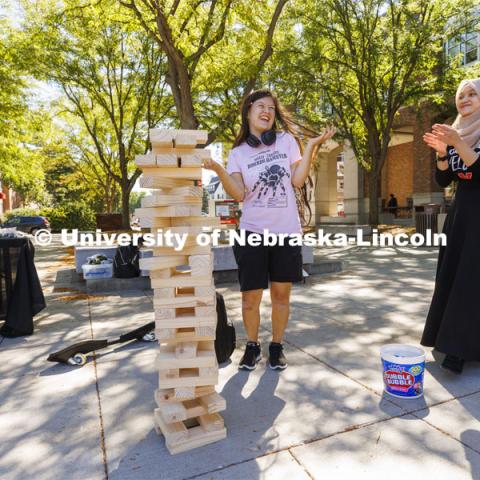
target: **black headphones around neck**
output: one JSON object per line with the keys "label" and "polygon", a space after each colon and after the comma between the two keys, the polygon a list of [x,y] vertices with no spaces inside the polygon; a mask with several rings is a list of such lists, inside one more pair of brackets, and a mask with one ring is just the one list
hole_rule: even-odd
{"label": "black headphones around neck", "polygon": [[259,147],[262,143],[268,146],[272,145],[276,140],[276,132],[273,128],[272,130],[268,130],[262,133],[260,139],[254,135],[250,133],[249,134],[246,139],[246,143],[251,147],[255,148]]}

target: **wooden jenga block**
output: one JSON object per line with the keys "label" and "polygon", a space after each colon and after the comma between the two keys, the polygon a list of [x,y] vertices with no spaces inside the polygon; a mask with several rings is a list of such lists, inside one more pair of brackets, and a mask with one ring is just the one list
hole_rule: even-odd
{"label": "wooden jenga block", "polygon": [[[197,342],[185,343],[182,348],[179,347],[183,344],[169,344],[161,345],[159,355],[157,356],[156,365],[159,370],[198,368],[207,369],[202,376],[210,376],[215,375],[217,364],[214,346],[212,341],[205,342]],[[208,370],[211,368],[215,370]]]}
{"label": "wooden jenga block", "polygon": [[183,255],[176,255],[178,256],[160,257],[152,257],[140,258],[139,261],[140,269],[145,270],[155,270],[166,269],[178,266],[179,265],[184,265],[188,261],[188,257]]}
{"label": "wooden jenga block", "polygon": [[169,206],[157,207],[143,208],[139,208],[135,209],[135,215],[141,218],[162,217],[184,217],[192,214],[201,213],[201,205],[173,205]]}
{"label": "wooden jenga block", "polygon": [[139,167],[152,167],[156,166],[156,156],[153,154],[147,154],[145,155],[137,155],[135,158],[135,164]]}
{"label": "wooden jenga block", "polygon": [[172,129],[162,129],[154,128],[149,130],[149,137],[152,145],[164,147],[173,147],[171,146],[179,147],[190,146],[194,147],[198,144],[206,144],[208,137],[208,132],[204,130],[192,130],[182,129],[178,130]]}
{"label": "wooden jenga block", "polygon": [[203,162],[206,158],[196,154],[185,154],[180,157],[180,162],[181,168],[188,167],[201,167]]}
{"label": "wooden jenga block", "polygon": [[171,454],[181,453],[192,449],[218,441],[226,437],[226,431],[222,418],[218,413],[203,415],[195,418],[184,421],[169,424],[164,421],[160,413],[159,409],[155,409],[155,424],[156,430],[164,435],[167,448]]}
{"label": "wooden jenga block", "polygon": [[191,268],[191,275],[207,275],[212,273],[213,267],[213,256],[211,253],[206,255],[190,255],[188,258],[188,263]]}
{"label": "wooden jenga block", "polygon": [[[192,180],[183,178],[168,178],[161,175],[157,174],[153,176],[144,174],[140,178],[139,183],[142,188],[149,188],[153,189],[158,188],[173,188],[192,185]],[[156,170],[155,168],[151,170]]]}
{"label": "wooden jenga block", "polygon": [[170,227],[171,223],[170,218],[150,217],[139,217],[140,219],[139,223],[141,228],[150,228],[153,234],[158,228],[166,228]]}
{"label": "wooden jenga block", "polygon": [[178,160],[180,157],[180,164],[181,162],[181,158],[189,155],[193,155],[202,159],[202,161],[208,159],[212,158],[211,151],[207,149],[203,148],[181,147],[166,146],[152,145],[152,150],[150,154],[157,155],[174,155]]}
{"label": "wooden jenga block", "polygon": [[141,199],[141,208],[150,207],[154,207],[174,205],[180,204],[181,205],[200,205],[201,208],[202,200],[200,197],[186,196],[173,195],[157,194],[152,195],[148,196]]}
{"label": "wooden jenga block", "polygon": [[188,399],[192,399],[215,393],[215,389],[214,386],[198,386],[198,387],[192,387],[190,396],[185,396],[185,391],[187,390],[173,388],[169,389],[157,389],[155,392],[155,399],[158,406],[162,401],[177,402],[182,401]]}
{"label": "wooden jenga block", "polygon": [[154,298],[153,302],[155,310],[157,313],[157,318],[175,318],[183,316],[204,317],[216,316],[216,307],[215,302],[208,306],[186,305],[180,305],[176,304],[170,305],[160,302]]}
{"label": "wooden jenga block", "polygon": [[174,250],[173,247],[153,247],[153,253],[155,256],[172,255],[177,255],[181,253],[185,255],[207,254],[211,251],[211,247],[207,246],[189,245],[182,249],[181,252]]}
{"label": "wooden jenga block", "polygon": [[167,299],[171,299],[175,298],[176,293],[176,289],[169,287],[171,288],[166,287],[168,288],[161,288],[154,290],[154,299],[160,299],[158,298]]}
{"label": "wooden jenga block", "polygon": [[158,269],[159,270],[153,270],[149,272],[149,275],[151,279],[162,279],[167,280],[171,278],[173,274],[173,270],[171,268],[167,268],[162,270]]}
{"label": "wooden jenga block", "polygon": [[202,187],[193,186],[190,186],[186,187],[178,187],[168,190],[169,195],[189,196],[193,197],[202,198],[203,196],[203,191]]}
{"label": "wooden jenga block", "polygon": [[201,317],[191,316],[177,316],[173,318],[163,318],[162,316],[158,317],[157,314],[157,310],[154,311],[155,326],[160,329],[165,328],[176,328],[191,327],[212,326],[216,326],[217,320],[216,315],[212,316]]}
{"label": "wooden jenga block", "polygon": [[152,145],[163,147],[173,147],[173,141],[177,131],[173,129],[168,130],[162,129],[149,129],[149,135],[150,141]]}
{"label": "wooden jenga block", "polygon": [[175,309],[173,308],[155,308],[155,319],[160,321],[161,320],[174,319],[176,315],[175,314]]}
{"label": "wooden jenga block", "polygon": [[214,340],[216,333],[216,326],[202,326],[200,327],[168,328],[157,328],[155,331],[156,339],[161,343],[196,342],[201,341]]}
{"label": "wooden jenga block", "polygon": [[172,423],[203,415],[217,413],[226,409],[226,402],[218,393],[214,392],[194,399],[173,402],[169,402],[164,400],[157,401],[160,413],[165,423]]}
{"label": "wooden jenga block", "polygon": [[[211,305],[215,306],[215,295],[206,295],[205,297],[183,294],[177,296],[171,297],[161,297],[157,296],[155,291],[153,300],[153,304],[155,308],[160,308],[164,307],[166,308],[189,307],[199,307]],[[205,313],[200,316],[206,315]]]}
{"label": "wooden jenga block", "polygon": [[182,368],[162,370],[159,371],[159,388],[163,389],[167,388],[192,387],[205,385],[205,386],[218,384],[218,368],[214,367],[202,367],[200,368]]}
{"label": "wooden jenga block", "polygon": [[208,413],[216,413],[222,411],[226,409],[226,400],[222,396],[215,392],[215,393],[203,396],[198,399],[205,407]]}
{"label": "wooden jenga block", "polygon": [[198,275],[200,276],[183,275],[176,273],[167,279],[155,278],[151,277],[151,287],[155,289],[156,288],[173,287],[204,286],[208,286],[213,285],[213,280],[212,275]]}
{"label": "wooden jenga block", "polygon": [[207,414],[198,417],[199,422],[202,427],[208,432],[217,431],[222,428],[223,428],[224,424],[223,418],[219,415],[215,414]]}
{"label": "wooden jenga block", "polygon": [[192,341],[188,342],[184,342],[178,343],[175,347],[175,354],[176,358],[187,358],[190,359],[196,357],[199,346],[199,342]]}
{"label": "wooden jenga block", "polygon": [[195,225],[218,227],[220,226],[220,220],[218,217],[204,216],[188,216],[181,218],[171,218],[171,226],[197,226]]}
{"label": "wooden jenga block", "polygon": [[178,169],[179,163],[178,158],[176,154],[174,153],[167,153],[165,154],[157,154],[155,155],[156,159],[156,167],[160,168],[169,167],[177,167]]}
{"label": "wooden jenga block", "polygon": [[158,179],[180,179],[201,180],[202,173],[202,169],[198,167],[186,167],[182,168],[166,166],[161,168],[147,167],[143,168],[142,171],[144,176],[149,178]]}

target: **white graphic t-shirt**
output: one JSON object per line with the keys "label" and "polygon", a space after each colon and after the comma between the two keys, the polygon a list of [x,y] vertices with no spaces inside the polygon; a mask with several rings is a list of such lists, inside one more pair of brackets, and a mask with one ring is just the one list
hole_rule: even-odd
{"label": "white graphic t-shirt", "polygon": [[231,150],[228,160],[227,171],[230,175],[236,172],[241,173],[247,191],[245,195],[240,223],[240,228],[261,234],[265,228],[274,233],[301,233],[301,228],[294,190],[291,180],[291,165],[301,159],[300,149],[295,139],[291,134],[284,132],[278,132],[275,143],[270,146],[262,144],[258,148],[251,147],[245,142]]}

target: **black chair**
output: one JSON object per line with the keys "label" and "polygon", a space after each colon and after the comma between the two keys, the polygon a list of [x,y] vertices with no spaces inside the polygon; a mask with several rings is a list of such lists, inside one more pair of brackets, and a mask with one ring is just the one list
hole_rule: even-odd
{"label": "black chair", "polygon": [[15,337],[33,334],[33,317],[43,309],[46,305],[41,286],[34,263],[34,246],[29,238],[0,238],[0,321],[5,320],[4,324],[0,329],[0,335],[7,337]]}

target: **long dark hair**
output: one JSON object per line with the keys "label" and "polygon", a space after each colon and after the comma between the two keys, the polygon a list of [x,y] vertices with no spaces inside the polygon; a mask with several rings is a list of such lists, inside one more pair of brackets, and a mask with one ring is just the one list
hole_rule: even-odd
{"label": "long dark hair", "polygon": [[[251,93],[243,100],[240,108],[241,116],[241,124],[239,132],[234,140],[233,147],[236,147],[245,142],[250,133],[248,119],[248,114],[251,104],[264,97],[269,97],[273,100],[275,107],[275,116],[272,129],[289,133],[294,137],[298,144],[301,152],[303,155],[303,145],[300,139],[300,132],[304,133],[308,130],[296,122],[288,111],[271,91],[267,89],[259,89]],[[303,224],[309,223],[312,213],[308,197],[308,188],[313,186],[313,182],[310,176],[308,176],[303,186],[299,189],[295,187],[296,198],[301,220]]]}

